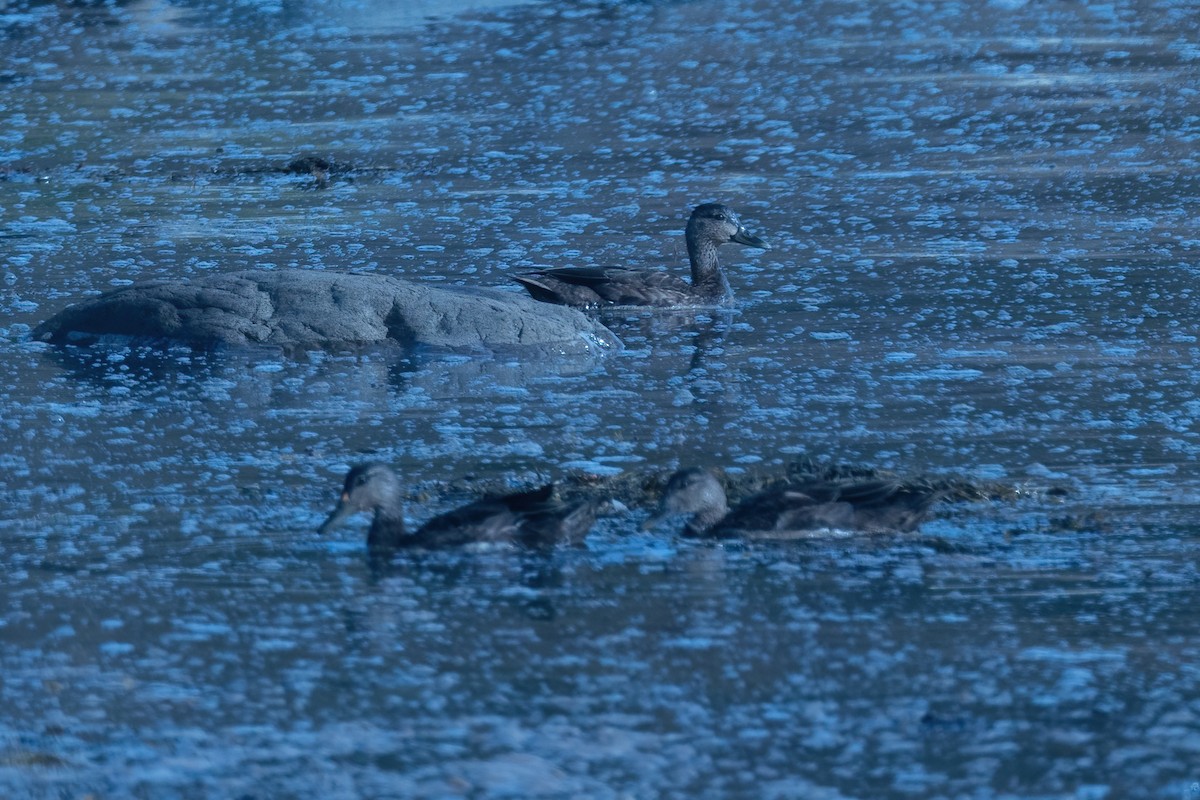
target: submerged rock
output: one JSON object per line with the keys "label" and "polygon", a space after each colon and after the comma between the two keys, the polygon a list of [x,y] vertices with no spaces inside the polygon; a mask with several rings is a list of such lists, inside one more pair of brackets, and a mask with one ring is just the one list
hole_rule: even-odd
{"label": "submerged rock", "polygon": [[89,345],[103,339],[121,338],[182,341],[195,345],[269,345],[313,347],[394,342],[406,347],[425,346],[463,351],[533,346],[565,354],[586,354],[620,347],[619,341],[607,328],[572,309],[547,305],[515,293],[496,290],[435,287],[389,276],[304,270],[262,271],[223,273],[191,280],[142,282],[72,305],[35,328],[34,339],[53,343]]}

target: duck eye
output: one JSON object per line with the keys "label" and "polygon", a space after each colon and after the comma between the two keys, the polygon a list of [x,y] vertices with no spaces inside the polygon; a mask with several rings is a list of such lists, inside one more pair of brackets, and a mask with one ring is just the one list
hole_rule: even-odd
{"label": "duck eye", "polygon": [[725,214],[721,212],[717,212],[713,214],[715,220],[722,221],[726,221],[727,218]]}

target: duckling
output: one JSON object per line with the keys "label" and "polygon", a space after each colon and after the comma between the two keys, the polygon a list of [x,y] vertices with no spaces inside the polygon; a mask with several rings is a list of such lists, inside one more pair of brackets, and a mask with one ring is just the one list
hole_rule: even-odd
{"label": "duckling", "polygon": [[912,532],[926,518],[933,503],[943,496],[944,491],[927,483],[880,478],[827,479],[820,476],[800,476],[751,496],[730,510],[724,488],[713,472],[700,468],[689,468],[674,473],[664,488],[659,512],[647,521],[644,527],[651,527],[667,516],[675,514],[692,514],[684,529],[685,537],[724,538],[743,535],[753,538],[803,538],[821,530],[865,533]]}
{"label": "duckling", "polygon": [[373,518],[367,537],[368,549],[375,551],[402,548],[446,548],[477,542],[513,542],[530,547],[548,547],[560,543],[579,543],[586,535],[595,521],[595,506],[587,501],[565,503],[553,499],[554,483],[529,491],[485,498],[434,517],[411,533],[405,525],[401,483],[397,475],[385,464],[372,462],[353,466],[346,476],[342,493],[334,510],[320,527],[318,533],[324,535],[358,512],[372,512]]}
{"label": "duckling", "polygon": [[686,241],[691,267],[691,284],[668,272],[656,270],[640,270],[616,267],[588,268],[555,268],[539,270],[513,277],[535,299],[549,303],[591,309],[615,306],[673,307],[722,304],[731,297],[730,287],[718,261],[717,250],[723,243],[732,242],[769,251],[770,246],[762,239],[749,233],[732,210],[723,204],[709,203],[698,206],[693,210],[686,229]]}

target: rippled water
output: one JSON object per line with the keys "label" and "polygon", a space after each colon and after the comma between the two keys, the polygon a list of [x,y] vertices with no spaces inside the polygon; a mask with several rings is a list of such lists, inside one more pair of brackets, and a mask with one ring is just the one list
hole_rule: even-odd
{"label": "rippled water", "polygon": [[[0,541],[7,603],[0,615],[0,795],[46,797],[532,797],[1200,797],[1200,649],[1197,637],[1197,342],[1192,310],[1199,252],[1196,85],[1200,32],[1191,3],[968,3],[576,2],[561,4],[211,3],[144,2],[90,6],[29,3],[0,10],[0,265],[0,363],[12,378],[0,389]],[[29,341],[29,328],[76,298],[141,279],[247,268],[355,269],[470,285],[505,285],[507,274],[538,265],[683,265],[682,227],[692,205],[727,201],[772,251],[722,250],[738,305],[694,318],[613,317],[626,351],[595,363],[411,354],[56,350]],[[774,470],[803,452],[919,473],[998,479],[1029,490],[1019,501],[944,507],[919,537],[713,547],[636,531],[645,509],[604,519],[584,549],[537,557],[501,551],[427,555],[372,570],[357,525],[330,541],[315,536],[347,465],[368,455],[394,463],[419,490],[410,515],[418,520],[465,498],[439,488],[466,475],[519,485],[572,472],[656,471],[696,463]],[[303,153],[334,161],[327,175],[284,172]]]}

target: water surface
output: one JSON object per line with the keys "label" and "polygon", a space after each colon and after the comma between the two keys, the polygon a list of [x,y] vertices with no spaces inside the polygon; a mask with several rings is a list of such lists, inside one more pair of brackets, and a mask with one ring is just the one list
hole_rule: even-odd
{"label": "water surface", "polygon": [[[402,15],[382,3],[19,5],[0,12],[0,266],[0,363],[11,377],[0,393],[0,537],[7,601],[0,625],[0,788],[12,796],[728,797],[1192,797],[1200,749],[1197,625],[1197,343],[1192,311],[1198,247],[1195,85],[1200,33],[1189,3],[852,3],[690,2],[430,5]],[[683,269],[682,227],[692,206],[726,201],[772,251],[723,250],[737,306],[693,317],[613,317],[626,351],[596,363],[415,354],[53,350],[29,340],[30,328],[74,299],[143,279],[249,268],[355,269],[465,285],[507,286],[509,273],[536,266],[631,264]],[[805,453],[912,472],[1001,480],[1027,491],[1019,501],[944,507],[919,537],[713,547],[637,530],[645,508],[602,521],[585,549],[538,557],[507,552],[433,554],[372,571],[355,525],[324,542],[314,535],[349,464],[368,456],[393,463],[416,488],[411,516],[418,521],[465,498],[441,488],[465,475],[519,486],[573,472],[657,471],[698,463],[770,471]],[[333,162],[326,174],[284,172],[303,153]]]}

